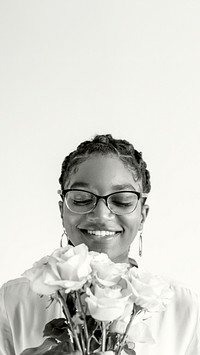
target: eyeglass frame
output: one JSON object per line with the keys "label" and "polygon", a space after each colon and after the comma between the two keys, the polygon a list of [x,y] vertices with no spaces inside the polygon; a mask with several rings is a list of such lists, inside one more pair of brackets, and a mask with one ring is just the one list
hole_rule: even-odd
{"label": "eyeglass frame", "polygon": [[[112,213],[118,215],[122,215],[129,214],[133,212],[134,212],[138,205],[139,200],[142,198],[147,198],[148,196],[148,194],[147,193],[130,190],[118,191],[111,193],[110,194],[101,196],[89,191],[81,189],[65,189],[63,190],[59,190],[57,191],[60,196],[61,196],[67,207],[70,211],[76,214],[80,214],[81,215],[86,214],[91,212],[95,209],[97,205],[99,200],[102,199],[105,201],[106,206],[110,211]],[[69,208],[65,199],[66,193],[71,191],[80,191],[88,193],[96,197],[96,202],[92,208],[91,209],[91,210],[81,213],[73,211]],[[119,193],[124,193],[122,192],[127,192],[135,194],[137,197],[138,198],[137,203],[133,211],[121,214],[113,212],[110,208],[108,204],[108,199],[111,195]]]}

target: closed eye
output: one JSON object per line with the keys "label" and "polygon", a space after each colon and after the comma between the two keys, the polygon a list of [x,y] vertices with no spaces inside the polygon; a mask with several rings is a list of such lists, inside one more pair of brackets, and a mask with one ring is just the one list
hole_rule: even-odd
{"label": "closed eye", "polygon": [[124,202],[116,201],[112,201],[112,205],[113,204],[117,206],[121,206],[124,207],[122,206],[126,207],[130,206],[134,203],[130,202]]}
{"label": "closed eye", "polygon": [[92,200],[90,199],[86,199],[88,200],[73,200],[73,204],[76,205],[80,205],[78,206],[82,205],[85,205],[93,203],[92,202]]}

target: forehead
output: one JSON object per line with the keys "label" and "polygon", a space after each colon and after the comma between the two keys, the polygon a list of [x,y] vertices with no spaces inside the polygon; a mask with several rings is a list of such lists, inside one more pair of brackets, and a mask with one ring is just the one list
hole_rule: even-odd
{"label": "forehead", "polygon": [[79,164],[71,175],[69,180],[65,183],[65,188],[72,188],[85,187],[93,189],[93,191],[104,194],[117,190],[133,189],[134,190],[141,191],[141,181],[136,181],[133,176],[133,174],[124,164],[117,156],[111,155],[101,156],[103,155],[93,155],[83,162]]}

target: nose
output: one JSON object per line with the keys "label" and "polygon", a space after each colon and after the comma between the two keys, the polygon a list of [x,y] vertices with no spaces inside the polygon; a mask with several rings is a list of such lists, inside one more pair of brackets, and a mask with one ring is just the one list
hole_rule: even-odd
{"label": "nose", "polygon": [[101,199],[99,199],[99,200],[93,211],[89,213],[89,218],[93,220],[100,220],[109,219],[113,217],[114,215],[109,209],[106,204],[105,200]]}

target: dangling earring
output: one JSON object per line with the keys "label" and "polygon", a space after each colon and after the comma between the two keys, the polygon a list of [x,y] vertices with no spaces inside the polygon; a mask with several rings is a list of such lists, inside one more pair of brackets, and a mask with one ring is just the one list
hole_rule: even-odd
{"label": "dangling earring", "polygon": [[67,245],[69,240],[68,241],[68,237],[67,234],[65,229],[64,228],[62,235],[61,234],[60,245],[61,249],[63,246],[63,237],[65,236],[67,241]]}
{"label": "dangling earring", "polygon": [[143,247],[142,232],[142,230],[139,237],[139,254],[140,258],[142,255]]}

